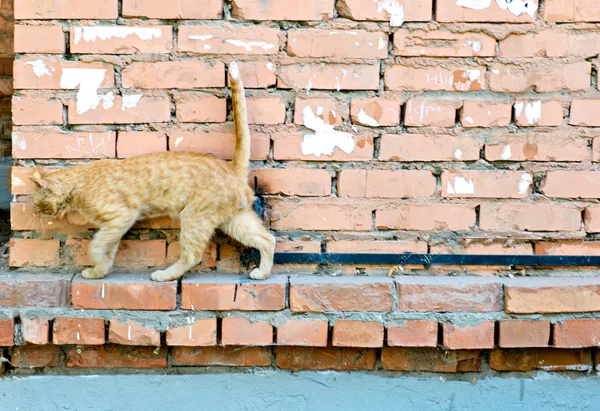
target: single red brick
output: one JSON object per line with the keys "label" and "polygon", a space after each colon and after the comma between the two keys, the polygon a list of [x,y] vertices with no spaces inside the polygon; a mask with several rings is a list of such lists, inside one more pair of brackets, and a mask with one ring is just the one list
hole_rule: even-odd
{"label": "single red brick", "polygon": [[428,31],[402,29],[394,32],[393,42],[395,55],[404,56],[453,57],[468,57],[485,56],[492,57],[496,55],[496,39],[481,33],[472,32],[464,33],[453,33],[448,31],[438,30]]}
{"label": "single red brick", "polygon": [[15,96],[12,100],[12,116],[13,124],[18,125],[63,125],[63,106],[60,100],[50,100],[26,97],[19,97]]}
{"label": "single red brick", "polygon": [[314,161],[337,161],[341,162],[354,161],[369,161],[373,159],[374,145],[373,135],[353,135],[354,149],[350,154],[343,151],[338,147],[335,148],[332,154],[323,154],[318,156],[311,153],[304,153],[302,150],[302,142],[305,137],[304,134],[297,133],[291,134],[276,134],[272,135],[274,143],[273,148],[273,158],[276,160],[291,160]]}
{"label": "single red brick", "polygon": [[172,360],[174,365],[180,366],[184,365],[197,366],[224,366],[247,367],[266,367],[271,366],[272,356],[271,347],[203,347],[199,348],[193,347],[174,347],[172,350]]}
{"label": "single red brick", "polygon": [[337,188],[339,197],[351,197],[358,198],[362,197],[371,198],[405,198],[428,197],[432,196],[436,190],[436,179],[430,171],[424,170],[351,170],[342,170],[338,175],[338,181]]}
{"label": "single red brick", "polygon": [[227,317],[222,319],[222,345],[254,346],[273,345],[273,325],[263,322],[252,322],[248,319],[237,317]]}
{"label": "single red brick", "polygon": [[46,26],[20,25],[14,25],[14,53],[33,53],[56,54],[64,54],[66,49],[66,44],[65,35],[62,27],[58,25]]}
{"label": "single red brick", "polygon": [[504,320],[499,322],[499,346],[503,348],[548,347],[550,333],[550,322],[539,320]]}
{"label": "single red brick", "polygon": [[597,347],[600,343],[600,319],[566,319],[554,324],[553,335],[553,340],[552,342],[555,347],[568,348]]}
{"label": "single red brick", "polygon": [[200,20],[221,19],[223,16],[223,4],[224,0],[204,0],[201,4],[193,0],[123,0],[122,13],[122,17],[141,17],[165,19],[195,19]]}
{"label": "single red brick", "polygon": [[263,194],[276,194],[306,196],[327,196],[331,195],[331,178],[327,170],[313,169],[300,169],[289,168],[285,169],[260,169],[251,171],[249,177],[250,186],[254,189],[254,177],[258,178],[258,190]]}
{"label": "single red brick", "polygon": [[271,209],[268,214],[272,230],[307,230],[356,231],[370,231],[372,224],[372,212],[373,206],[356,204],[342,199],[306,199],[295,200],[275,199],[271,201]]}
{"label": "single red brick", "polygon": [[375,348],[383,346],[384,327],[381,323],[365,321],[345,320],[337,320],[334,325],[332,342],[333,346],[348,347],[352,347]]}
{"label": "single red brick", "polygon": [[73,318],[61,317],[55,319],[53,323],[53,343],[56,345],[101,345],[105,343],[105,326],[103,318]]}
{"label": "single red brick", "polygon": [[561,26],[557,26],[536,33],[520,34],[512,34],[499,42],[500,57],[559,57],[576,56],[588,58],[597,55],[600,51],[600,34],[592,31],[571,30],[559,28]]}
{"label": "single red brick", "polygon": [[22,239],[14,238],[10,240],[9,263],[9,267],[57,267],[59,264],[59,254],[60,244],[59,240]]}
{"label": "single red brick", "polygon": [[471,277],[398,277],[396,281],[398,296],[398,309],[402,311],[437,312],[495,312],[501,310],[500,296],[501,290],[500,283],[495,279]]}
{"label": "single red brick", "polygon": [[495,350],[490,353],[489,362],[490,368],[496,371],[521,371],[521,372],[534,370],[553,371],[591,371],[593,366],[591,350],[570,350],[546,348],[537,348],[535,349],[509,350]]}
{"label": "single red brick", "polygon": [[486,89],[485,77],[486,69],[482,66],[471,68],[461,68],[449,69],[440,67],[422,68],[417,68],[397,65],[388,67],[385,71],[384,76],[385,88],[389,90],[402,90],[419,91],[423,90],[432,91],[473,91]]}
{"label": "single red brick", "polygon": [[553,198],[589,198],[591,199],[600,198],[600,172],[588,171],[569,171],[557,170],[547,172],[546,177],[543,181],[540,187],[540,191],[547,196]]}
{"label": "single red brick", "polygon": [[166,53],[170,53],[173,48],[172,26],[83,26],[83,27],[70,27],[70,53],[75,54],[129,54],[146,53],[150,54]]}
{"label": "single red brick", "polygon": [[277,347],[276,352],[276,363],[279,368],[291,370],[323,370],[350,371],[375,370],[376,354],[375,349],[363,349],[340,347],[326,347],[322,348],[304,347]]}
{"label": "single red brick", "polygon": [[298,346],[321,347],[327,346],[328,332],[329,326],[328,321],[322,320],[299,319],[297,320],[289,320],[277,328],[277,345]]}
{"label": "single red brick", "polygon": [[512,230],[535,231],[577,231],[581,230],[581,211],[576,205],[566,204],[517,204],[519,205],[491,203],[480,205],[480,228],[484,230]]}
{"label": "single red brick", "polygon": [[187,89],[213,87],[221,87],[225,86],[224,65],[222,62],[211,64],[200,61],[171,61],[167,62],[139,62],[133,63],[124,68],[122,74],[123,88],[162,89]]}
{"label": "single red brick", "polygon": [[286,114],[286,106],[284,101],[279,97],[249,97],[247,100],[247,116],[249,124],[253,124],[270,125],[281,124],[285,122]]}
{"label": "single red brick", "polygon": [[526,63],[520,65],[502,64],[496,64],[492,65],[490,80],[490,90],[494,91],[515,93],[530,90],[534,90],[538,92],[546,92],[567,90],[572,91],[581,91],[590,89],[591,63],[585,62],[569,63],[557,65],[540,66],[540,64]]}
{"label": "single red brick", "polygon": [[408,127],[412,126],[417,127],[453,127],[455,124],[456,110],[452,104],[446,104],[429,100],[415,99],[410,99],[407,103],[405,111],[404,123]]}
{"label": "single red brick", "polygon": [[560,126],[563,121],[563,109],[561,101],[544,101],[538,100],[536,101],[518,101],[514,104],[515,112],[515,123],[519,126],[525,127],[536,126]]}
{"label": "single red brick", "polygon": [[556,242],[548,242],[540,241],[535,243],[535,248],[536,254],[543,255],[579,256],[596,256],[600,255],[600,242],[593,241],[573,240],[574,241]]}
{"label": "single red brick", "polygon": [[126,158],[140,155],[167,151],[167,138],[165,134],[161,132],[131,132],[119,131],[118,134],[116,149],[118,158]]}
{"label": "single red brick", "polygon": [[466,128],[481,127],[504,127],[510,125],[512,113],[512,108],[510,103],[492,103],[485,101],[465,101],[462,109],[460,113],[460,119],[462,126]]}
{"label": "single red brick", "polygon": [[292,277],[290,281],[290,293],[289,300],[291,312],[321,312],[344,311],[372,311],[381,312],[392,311],[392,302],[393,284],[390,279],[384,279],[361,277],[342,277],[333,279],[322,277]]}
{"label": "single red brick", "polygon": [[453,350],[466,349],[489,349],[494,348],[494,343],[495,321],[485,321],[475,325],[458,326],[450,323],[443,324],[443,344],[445,348]]}
{"label": "single red brick", "polygon": [[194,320],[194,317],[188,317],[188,325],[181,327],[177,327],[169,329],[166,334],[166,341],[169,346],[213,346],[217,344],[217,322],[216,318],[211,318]]}
{"label": "single red brick", "polygon": [[403,325],[395,326],[391,326],[387,328],[387,346],[414,347],[436,347],[438,340],[438,322],[430,320],[406,320]]}
{"label": "single red brick", "polygon": [[67,305],[70,287],[71,274],[17,273],[4,273],[0,275],[0,307],[57,307]]}
{"label": "single red brick", "polygon": [[116,145],[116,132],[42,132],[38,131],[32,132],[24,132],[20,131],[13,133],[12,138],[13,143],[12,150],[13,158],[24,159],[53,159],[72,158],[76,159],[97,158],[114,158]]}
{"label": "single red brick", "polygon": [[72,280],[72,304],[75,309],[112,309],[141,310],[172,310],[176,309],[177,282],[152,282],[147,274],[109,274],[105,279],[90,281],[79,276]]}
{"label": "single red brick", "polygon": [[423,241],[371,241],[349,240],[340,240],[336,241],[327,241],[327,253],[386,253],[397,254],[408,253],[427,254],[427,243]]}
{"label": "single red brick", "polygon": [[337,9],[340,16],[360,21],[364,20],[371,21],[390,21],[391,26],[399,26],[405,21],[430,21],[433,4],[432,0],[403,0],[399,6],[393,3],[379,3],[368,0],[340,0],[337,4]]}
{"label": "single red brick", "polygon": [[351,101],[351,115],[352,123],[364,126],[376,127],[383,126],[398,126],[400,122],[400,101],[395,99],[371,98],[353,98]]}
{"label": "single red brick", "polygon": [[445,350],[433,348],[412,348],[384,347],[381,356],[381,362],[384,369],[392,371],[416,371],[454,373],[457,372],[480,372],[482,368],[482,359],[480,351],[476,350]]}
{"label": "single red brick", "polygon": [[561,22],[586,21],[595,22],[600,20],[600,13],[595,2],[592,0],[548,0],[545,5],[544,19],[553,22]]}
{"label": "single red brick", "polygon": [[117,124],[150,123],[169,122],[171,118],[170,99],[167,97],[155,97],[131,94],[133,95],[115,96],[113,105],[108,109],[103,106],[80,113],[78,112],[76,100],[69,102],[68,109],[68,120],[69,124]]}
{"label": "single red brick", "polygon": [[187,53],[208,54],[223,54],[246,55],[269,54],[277,54],[279,50],[279,28],[270,28],[257,26],[245,27],[224,25],[216,26],[189,26],[181,25],[178,31],[178,51]]}
{"label": "single red brick", "polygon": [[[231,128],[231,132],[187,132],[172,130],[168,131],[169,151],[187,151],[198,152],[206,154],[211,154],[218,158],[229,160],[233,158],[235,147],[235,136]],[[251,139],[251,147],[250,160],[265,160],[269,157],[270,143],[269,136],[265,134],[253,133]]]}
{"label": "single red brick", "polygon": [[14,89],[75,89],[79,87],[80,83],[77,79],[85,76],[93,76],[102,75],[101,89],[114,87],[114,70],[113,66],[105,63],[90,63],[75,61],[67,61],[56,58],[29,58],[14,61]]}
{"label": "single red brick", "polygon": [[308,29],[289,29],[288,36],[287,51],[290,56],[301,57],[326,58],[352,58],[375,59],[386,58],[388,53],[388,37],[387,33],[358,30],[349,31],[345,30],[330,30],[310,28]]}
{"label": "single red brick", "polygon": [[152,347],[135,347],[120,345],[103,345],[105,346],[93,347],[89,346],[83,347],[70,347],[66,349],[66,366],[69,368],[131,368],[138,369],[161,368],[166,368],[168,351],[166,347],[156,349]]}
{"label": "single red brick", "polygon": [[595,233],[600,232],[600,206],[590,206],[585,209],[584,216],[585,231],[589,233]]}
{"label": "single red brick", "polygon": [[504,285],[505,305],[506,312],[520,314],[547,313],[588,312],[600,311],[600,280],[592,278],[516,278],[506,280]]}
{"label": "single red brick", "polygon": [[5,346],[14,346],[14,321],[13,317],[8,319],[4,319],[0,320],[0,347]]}
{"label": "single red brick", "polygon": [[147,328],[136,322],[129,320],[121,322],[115,319],[110,321],[108,338],[108,342],[121,345],[146,346],[151,346],[158,347],[161,345],[160,338],[160,333],[158,330]]}
{"label": "single red brick", "polygon": [[442,196],[452,198],[460,197],[471,198],[526,198],[530,196],[532,192],[533,178],[531,173],[511,171],[444,171],[441,178],[442,190]]}
{"label": "single red brick", "polygon": [[569,125],[589,127],[596,127],[600,126],[600,120],[597,114],[600,109],[600,99],[594,100],[588,99],[584,100],[576,99],[571,103]]}
{"label": "single red brick", "polygon": [[11,366],[18,368],[33,368],[58,367],[61,355],[61,348],[53,345],[39,346],[25,345],[23,346],[18,346],[14,348],[11,357]]}
{"label": "single red brick", "polygon": [[232,15],[235,19],[242,20],[285,20],[300,21],[323,20],[328,20],[333,18],[334,4],[334,0],[298,0],[293,3],[283,2],[276,2],[262,3],[251,0],[232,0]]}
{"label": "single red brick", "polygon": [[278,71],[278,80],[277,87],[283,89],[330,90],[376,90],[379,86],[379,76],[380,68],[379,64],[367,65],[333,64],[325,64],[310,63],[301,65],[289,65],[281,66]]}
{"label": "single red brick", "polygon": [[481,144],[476,138],[468,137],[459,137],[444,135],[429,136],[412,134],[390,135],[385,134],[380,139],[379,161],[471,161],[479,159]]}
{"label": "single red brick", "polygon": [[518,23],[532,22],[536,20],[538,3],[529,4],[528,8],[513,8],[509,3],[498,3],[493,1],[472,7],[467,6],[463,3],[451,1],[444,1],[436,4],[435,15],[436,13],[436,21],[443,22],[490,22],[505,23],[507,22]]}
{"label": "single red brick", "polygon": [[[115,266],[120,267],[146,269],[149,267],[162,266],[166,264],[166,240],[122,240],[119,245],[115,258]],[[89,240],[67,240],[66,244],[70,249],[71,257],[75,264],[83,266],[91,266],[92,263],[89,257]]]}
{"label": "single red brick", "polygon": [[469,205],[451,204],[405,204],[382,207],[376,210],[376,225],[378,229],[385,230],[395,229],[406,230],[440,230],[451,231],[472,229],[475,226],[476,214],[473,206]]}
{"label": "single red brick", "polygon": [[485,159],[489,161],[508,161],[512,162],[531,161],[565,161],[580,162],[585,160],[589,156],[588,141],[585,139],[567,139],[550,134],[544,135],[525,136],[513,135],[487,142],[485,146]]}
{"label": "single red brick", "polygon": [[25,317],[21,317],[21,331],[23,339],[26,343],[31,344],[41,345],[48,344],[50,335],[49,328],[49,320],[44,318],[38,318],[30,319]]}
{"label": "single red brick", "polygon": [[181,122],[221,123],[226,121],[227,113],[227,100],[211,94],[184,93],[175,98],[177,120]]}
{"label": "single red brick", "polygon": [[191,275],[182,280],[181,308],[185,310],[208,310],[223,311],[230,310],[253,311],[277,311],[285,308],[286,300],[287,276],[272,276],[263,281],[249,281],[238,276],[228,275]]}
{"label": "single red brick", "polygon": [[15,13],[14,17],[19,20],[26,19],[114,19],[118,18],[118,4],[117,0],[108,0],[100,2],[96,2],[92,0],[62,0],[59,2],[52,0],[16,0],[14,6]]}

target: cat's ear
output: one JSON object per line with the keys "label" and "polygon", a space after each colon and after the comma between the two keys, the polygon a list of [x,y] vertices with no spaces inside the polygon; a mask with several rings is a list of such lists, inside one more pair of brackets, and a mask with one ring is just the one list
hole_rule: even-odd
{"label": "cat's ear", "polygon": [[47,173],[45,169],[42,165],[38,164],[36,164],[37,173],[34,173],[34,176],[43,179]]}
{"label": "cat's ear", "polygon": [[39,188],[46,189],[48,186],[48,181],[42,178],[36,176],[32,176],[31,178],[30,176],[30,180],[34,182],[35,185]]}

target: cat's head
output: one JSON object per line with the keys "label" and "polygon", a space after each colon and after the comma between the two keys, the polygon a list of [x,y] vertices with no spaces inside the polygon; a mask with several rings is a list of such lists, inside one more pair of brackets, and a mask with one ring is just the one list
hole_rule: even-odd
{"label": "cat's head", "polygon": [[30,179],[35,183],[36,187],[32,194],[35,213],[39,216],[45,218],[62,218],[70,209],[70,204],[72,197],[72,188],[68,187],[53,173],[48,173],[38,164],[37,171]]}

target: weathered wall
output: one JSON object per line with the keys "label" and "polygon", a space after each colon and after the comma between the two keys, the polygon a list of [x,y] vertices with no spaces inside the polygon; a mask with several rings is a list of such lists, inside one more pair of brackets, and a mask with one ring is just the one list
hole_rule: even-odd
{"label": "weathered wall", "polygon": [[[332,252],[522,254],[600,254],[598,215],[600,98],[597,77],[600,14],[592,1],[356,0],[214,0],[202,2],[181,0],[16,0],[13,118],[12,227],[10,266],[19,270],[0,278],[0,341],[13,367],[158,368],[197,365],[270,366],[292,369],[468,371],[594,370],[600,333],[600,282],[591,270],[513,270],[507,267],[334,266],[277,266],[274,278],[263,284],[241,281],[240,250],[226,238],[217,237],[197,271],[220,273],[190,276],[178,284],[153,284],[144,276],[114,275],[92,283],[70,275],[90,263],[85,250],[94,228],[63,221],[45,221],[41,230],[33,223],[30,176],[36,163],[54,167],[161,150],[195,150],[230,159],[234,145],[225,76],[228,62],[238,60],[246,86],[253,139],[252,167],[267,205],[266,223],[277,236],[279,252]],[[123,243],[116,260],[121,269],[149,271],[175,260],[178,250],[176,223],[163,219],[137,224]],[[330,277],[298,276],[312,273],[345,274]]]}

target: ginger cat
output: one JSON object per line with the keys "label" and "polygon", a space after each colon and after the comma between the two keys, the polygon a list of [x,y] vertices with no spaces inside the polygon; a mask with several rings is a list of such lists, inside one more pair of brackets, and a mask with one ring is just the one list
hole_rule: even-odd
{"label": "ginger cat", "polygon": [[37,187],[33,195],[36,214],[42,217],[63,217],[67,212],[76,211],[99,228],[90,244],[89,251],[94,267],[85,269],[82,274],[85,278],[95,279],[104,277],[110,271],[121,238],[137,220],[165,216],[180,219],[180,235],[181,253],[178,261],[164,270],[155,271],[152,275],[154,281],[169,281],[177,279],[200,262],[215,230],[219,229],[244,245],[259,249],[261,258],[260,266],[250,273],[252,279],[266,279],[270,274],[273,263],[275,240],[253,211],[254,194],[247,182],[250,152],[250,134],[248,126],[244,89],[236,62],[229,65],[229,78],[232,91],[234,127],[237,142],[232,162],[227,162],[209,155],[187,152],[164,152],[138,156],[123,160],[108,159],[96,161],[89,165],[72,167],[48,173],[41,169],[39,178],[32,178]]}

